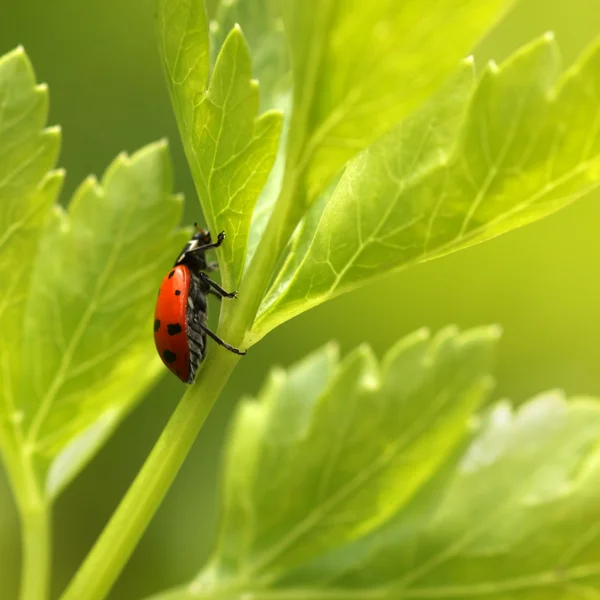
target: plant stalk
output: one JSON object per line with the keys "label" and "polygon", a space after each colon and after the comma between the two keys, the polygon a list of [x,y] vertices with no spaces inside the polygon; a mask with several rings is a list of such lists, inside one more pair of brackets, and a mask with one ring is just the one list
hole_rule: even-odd
{"label": "plant stalk", "polygon": [[20,507],[21,523],[22,557],[20,596],[20,600],[45,600],[49,597],[50,583],[51,541],[51,512],[45,501],[41,500]]}
{"label": "plant stalk", "polygon": [[195,439],[238,361],[239,357],[215,346],[207,357],[198,382],[185,393],[143,466],[94,546],[62,596],[62,600],[100,600],[106,597],[128,560],[182,465]]}

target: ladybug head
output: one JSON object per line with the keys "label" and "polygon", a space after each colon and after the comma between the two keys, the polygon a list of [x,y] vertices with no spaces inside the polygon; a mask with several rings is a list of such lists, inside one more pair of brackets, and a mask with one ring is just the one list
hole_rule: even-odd
{"label": "ladybug head", "polygon": [[199,245],[206,245],[211,243],[211,236],[209,230],[199,228],[197,223],[194,223],[194,226],[197,232],[192,239],[197,241]]}
{"label": "ladybug head", "polygon": [[197,270],[206,268],[205,254],[202,247],[212,244],[210,233],[206,230],[200,229],[195,222],[194,225],[197,231],[181,251],[174,265],[185,264]]}

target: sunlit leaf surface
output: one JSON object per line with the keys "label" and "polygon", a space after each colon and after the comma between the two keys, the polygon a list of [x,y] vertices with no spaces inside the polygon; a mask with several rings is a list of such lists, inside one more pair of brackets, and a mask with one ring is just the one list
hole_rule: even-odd
{"label": "sunlit leaf surface", "polygon": [[[162,277],[183,245],[188,233],[176,230],[181,214],[181,199],[172,196],[170,167],[166,145],[160,143],[147,147],[131,157],[122,154],[112,163],[100,183],[90,177],[77,190],[66,213],[58,209],[51,215],[33,271],[24,328],[23,351],[31,363],[23,375],[21,391],[25,438],[42,473],[49,468],[48,492],[53,495],[71,475],[70,470],[78,468],[88,448],[92,451],[111,430],[162,369],[154,348],[151,329],[156,291]],[[72,442],[78,451],[68,449]]]}
{"label": "sunlit leaf surface", "polygon": [[407,116],[442,85],[461,59],[471,51],[475,43],[499,17],[502,11],[509,3],[503,0],[437,0],[424,4],[419,0],[371,0],[290,0],[282,3],[284,25],[290,48],[294,90],[294,110],[290,131],[289,166],[300,179],[297,211],[302,214],[345,163]]}
{"label": "sunlit leaf surface", "polygon": [[260,102],[262,108],[282,108],[281,98],[289,93],[291,82],[288,47],[284,34],[280,0],[218,0],[210,25],[212,62],[214,64],[219,50],[229,32],[237,23],[242,28],[252,56],[253,73],[260,83]]}
{"label": "sunlit leaf surface", "polygon": [[181,211],[181,200],[171,196],[171,174],[165,143],[148,146],[133,156],[120,155],[99,183],[91,177],[77,191],[66,212],[54,205],[62,175],[51,171],[57,156],[59,138],[57,129],[46,129],[47,89],[37,85],[30,65],[22,49],[0,58],[0,287],[0,448],[17,497],[22,505],[35,492],[38,503],[53,499],[89,459],[161,370],[151,336],[153,305],[160,280],[188,233],[176,230]]}
{"label": "sunlit leaf surface", "polygon": [[448,147],[448,139],[432,140],[449,99],[442,94],[350,163],[325,210],[309,246],[295,272],[282,273],[262,306],[257,320],[253,342],[286,320],[330,298],[357,287],[386,272],[440,256],[493,237],[554,212],[599,185],[600,174],[600,44],[593,47],[561,78],[556,44],[551,36],[546,36],[518,52],[500,67],[490,64],[481,75],[454,145]]}
{"label": "sunlit leaf surface", "polygon": [[46,219],[60,188],[63,173],[52,171],[58,154],[60,135],[58,128],[46,128],[48,94],[46,85],[37,85],[31,65],[23,50],[20,48],[0,58],[0,333],[0,446],[5,464],[11,475],[18,501],[24,502],[24,475],[21,464],[23,447],[21,401],[18,380],[23,369],[28,370],[30,362],[22,353],[22,327],[31,279],[31,272]]}
{"label": "sunlit leaf surface", "polygon": [[251,78],[251,61],[248,47],[239,27],[235,26],[226,37],[210,76],[208,21],[201,0],[161,0],[159,4],[159,39],[169,88],[180,131],[207,224],[213,232],[225,231],[229,239],[218,249],[223,285],[232,290],[238,286],[244,266],[252,213],[259,194],[266,181],[276,156],[281,125],[281,113],[269,110],[258,117],[258,83]]}
{"label": "sunlit leaf surface", "polygon": [[239,409],[231,435],[225,470],[223,510],[220,536],[214,556],[207,569],[177,598],[202,597],[201,589],[223,593],[230,583],[238,594],[262,597],[262,592],[306,563],[375,532],[408,504],[425,484],[444,466],[448,456],[468,435],[472,414],[478,410],[490,389],[489,367],[493,347],[499,334],[493,326],[461,333],[450,327],[433,338],[421,330],[399,342],[379,364],[368,347],[361,347],[340,361],[336,348],[329,345],[288,370],[274,370],[256,400],[246,400]]}
{"label": "sunlit leaf surface", "polygon": [[562,392],[547,392],[515,408],[507,400],[481,409],[488,383],[489,356],[498,332],[492,327],[460,333],[449,328],[431,340],[421,331],[398,342],[378,367],[369,350],[362,347],[340,362],[334,347],[326,347],[288,370],[274,371],[255,401],[247,400],[238,411],[227,457],[221,533],[214,557],[192,583],[155,596],[153,600],[223,599],[234,600],[415,600],[420,599],[559,600],[597,597],[600,587],[600,453],[600,401],[588,397],[566,398]]}

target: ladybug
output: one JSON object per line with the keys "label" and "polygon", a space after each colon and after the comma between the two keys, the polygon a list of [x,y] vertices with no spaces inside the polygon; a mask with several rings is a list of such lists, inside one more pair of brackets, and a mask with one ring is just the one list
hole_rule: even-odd
{"label": "ladybug", "polygon": [[207,336],[235,354],[242,355],[247,353],[226,343],[207,327],[207,295],[212,293],[220,298],[236,298],[237,292],[228,293],[219,285],[208,277],[205,271],[213,271],[219,267],[214,263],[207,263],[205,254],[207,250],[219,247],[225,239],[224,231],[218,234],[217,241],[213,243],[209,232],[198,228],[195,223],[197,232],[184,247],[172,268],[163,279],[159,292],[155,311],[154,330],[155,345],[164,364],[182,381],[189,384],[193,383],[199,365],[205,357]]}

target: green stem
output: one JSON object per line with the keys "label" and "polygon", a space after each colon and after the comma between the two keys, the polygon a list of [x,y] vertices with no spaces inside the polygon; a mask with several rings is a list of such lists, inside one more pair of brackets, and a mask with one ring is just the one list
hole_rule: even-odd
{"label": "green stem", "polygon": [[160,504],[186,457],[194,441],[239,359],[240,358],[215,346],[207,358],[198,382],[185,393],[139,473],[91,551],[62,596],[62,600],[100,600],[108,594]]}
{"label": "green stem", "polygon": [[[214,345],[201,370],[196,384],[185,393],[141,470],[89,554],[62,596],[60,600],[102,600],[107,595],[126,563],[169,488],[213,406],[240,358]],[[295,191],[295,178],[287,176],[284,180],[279,198],[260,246],[240,286],[239,299],[224,306],[219,334],[230,343],[240,346],[249,331],[280,254],[291,231],[287,219]]]}
{"label": "green stem", "polygon": [[21,600],[45,600],[49,594],[51,551],[51,516],[49,506],[42,500],[29,503],[20,507],[21,523],[22,555],[21,581],[20,596]]}

